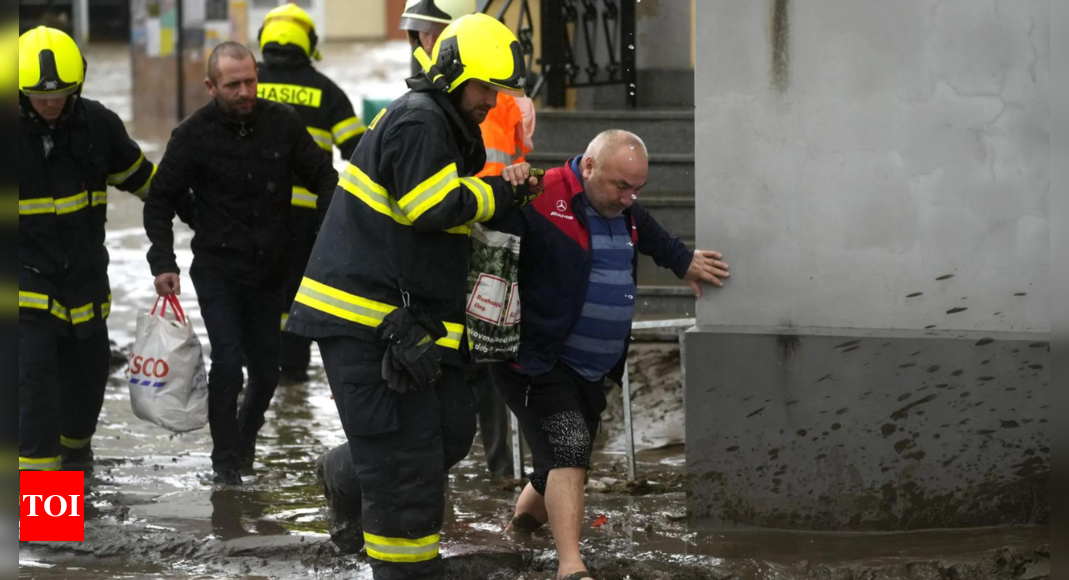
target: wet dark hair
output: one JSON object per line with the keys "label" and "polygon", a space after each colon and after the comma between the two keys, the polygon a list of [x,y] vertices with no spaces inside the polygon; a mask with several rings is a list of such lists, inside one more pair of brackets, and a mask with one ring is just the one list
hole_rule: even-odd
{"label": "wet dark hair", "polygon": [[241,61],[255,58],[252,52],[245,46],[236,42],[224,42],[216,47],[211,53],[208,62],[207,76],[214,82],[217,82],[219,75],[219,61],[223,56]]}

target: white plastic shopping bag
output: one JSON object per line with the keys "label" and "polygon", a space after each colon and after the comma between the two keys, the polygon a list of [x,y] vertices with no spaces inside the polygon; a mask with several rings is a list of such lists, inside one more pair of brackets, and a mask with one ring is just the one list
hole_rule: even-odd
{"label": "white plastic shopping bag", "polygon": [[[177,433],[184,433],[200,429],[208,424],[208,386],[201,344],[175,296],[159,299],[151,311],[144,311],[138,316],[136,338],[127,373],[133,411],[137,417]],[[167,306],[171,306],[172,316],[167,318]]]}

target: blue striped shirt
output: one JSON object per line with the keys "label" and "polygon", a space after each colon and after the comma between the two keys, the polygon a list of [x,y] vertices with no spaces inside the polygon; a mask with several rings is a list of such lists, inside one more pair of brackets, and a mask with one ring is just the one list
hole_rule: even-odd
{"label": "blue striped shirt", "polygon": [[635,250],[627,218],[621,215],[611,220],[606,219],[593,210],[584,196],[581,210],[586,216],[591,237],[591,254],[592,266],[586,299],[580,319],[561,352],[560,358],[579,375],[592,382],[600,381],[611,371],[624,355],[634,315],[637,289],[634,277],[633,263]]}

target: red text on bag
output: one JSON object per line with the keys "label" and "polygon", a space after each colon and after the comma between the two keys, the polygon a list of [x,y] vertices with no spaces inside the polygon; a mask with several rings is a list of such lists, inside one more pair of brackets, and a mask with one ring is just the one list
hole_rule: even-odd
{"label": "red text on bag", "polygon": [[20,518],[19,541],[56,542],[84,542],[84,474],[80,472],[42,472],[22,471],[20,475]]}
{"label": "red text on bag", "polygon": [[166,378],[170,371],[169,366],[165,360],[152,358],[146,359],[140,356],[135,356],[131,358],[131,363],[128,372],[133,375],[141,375],[147,378]]}

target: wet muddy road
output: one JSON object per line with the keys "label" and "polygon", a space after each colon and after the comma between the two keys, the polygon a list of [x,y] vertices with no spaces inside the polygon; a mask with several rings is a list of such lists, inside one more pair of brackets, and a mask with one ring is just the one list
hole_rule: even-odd
{"label": "wet muddy road", "polygon": [[[312,467],[319,454],[345,441],[317,354],[310,384],[280,387],[259,441],[257,472],[242,489],[214,489],[210,484],[210,437],[207,430],[178,436],[137,420],[131,412],[121,360],[117,360],[94,445],[100,465],[87,478],[87,542],[80,544],[29,544],[19,548],[19,577],[41,579],[243,579],[274,578],[371,579],[365,561],[337,554],[327,540],[327,515]],[[723,534],[688,529],[683,487],[682,393],[678,383],[678,350],[673,345],[638,345],[632,356],[638,432],[642,484],[626,484],[619,402],[611,408],[591,479],[585,551],[599,580],[692,579],[789,580],[876,579],[1037,580],[1049,577],[1049,528],[1023,528],[896,535],[814,535],[737,531]],[[492,485],[485,475],[479,446],[452,474],[444,539],[451,579],[549,580],[555,569],[551,537],[544,531],[522,539],[503,534],[519,488]],[[119,351],[131,346],[137,310],[151,307],[155,295],[145,257],[147,243],[140,227],[140,202],[117,193],[109,198],[109,242],[114,303],[110,333]],[[401,47],[335,47],[325,62],[350,92],[371,74],[373,97],[403,79]],[[91,73],[87,93],[128,116],[129,69],[123,50],[90,51]],[[188,269],[190,232],[178,228],[179,263]],[[200,318],[191,283],[181,298],[192,321]],[[145,150],[157,161],[163,148],[146,141]],[[207,349],[208,344],[202,324],[195,322]]]}

